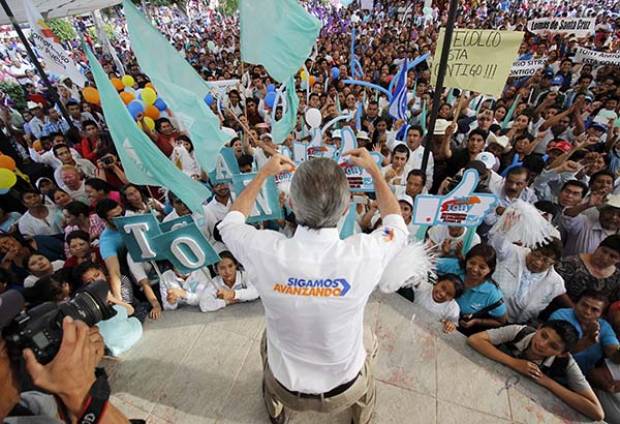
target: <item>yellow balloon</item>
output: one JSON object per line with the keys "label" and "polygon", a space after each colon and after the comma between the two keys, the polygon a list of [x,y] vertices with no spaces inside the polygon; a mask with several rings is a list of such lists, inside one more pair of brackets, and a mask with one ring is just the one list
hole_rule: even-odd
{"label": "yellow balloon", "polygon": [[0,168],[0,189],[7,189],[12,187],[16,184],[17,180],[16,176],[14,172],[8,169],[4,168]]}
{"label": "yellow balloon", "polygon": [[144,117],[143,121],[146,126],[149,130],[153,131],[155,127],[155,123],[153,119],[149,117]]}
{"label": "yellow balloon", "polygon": [[132,87],[135,83],[135,82],[134,78],[130,75],[124,75],[121,80],[124,86],[127,87]]}
{"label": "yellow balloon", "polygon": [[142,90],[141,94],[141,98],[145,105],[153,105],[157,98],[157,94],[156,93],[152,88],[147,87]]}
{"label": "yellow balloon", "polygon": [[305,70],[302,70],[300,74],[300,75],[302,81],[306,81],[307,80],[309,75],[308,74]]}

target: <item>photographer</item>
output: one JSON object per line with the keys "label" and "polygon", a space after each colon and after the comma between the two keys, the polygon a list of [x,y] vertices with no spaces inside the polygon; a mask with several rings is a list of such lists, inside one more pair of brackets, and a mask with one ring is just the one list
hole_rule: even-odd
{"label": "photographer", "polygon": [[116,154],[110,149],[102,152],[101,157],[96,161],[97,169],[96,176],[101,179],[107,182],[113,189],[118,191],[123,186],[129,182],[120,163]]}
{"label": "photographer", "polygon": [[[8,346],[4,338],[0,338],[0,379],[3,383],[0,389],[0,417],[4,423],[41,423],[128,423],[128,419],[108,401],[110,392],[105,373],[96,375],[95,368],[103,356],[104,344],[96,326],[88,327],[85,323],[66,316],[62,322],[63,334],[59,349],[53,359],[45,365],[41,364],[30,349],[22,350],[25,369],[34,386],[42,391],[21,391],[20,382],[25,379],[19,375],[18,363],[10,361]],[[19,310],[14,306],[21,303],[18,292],[9,291],[0,295],[0,329],[4,329]]]}

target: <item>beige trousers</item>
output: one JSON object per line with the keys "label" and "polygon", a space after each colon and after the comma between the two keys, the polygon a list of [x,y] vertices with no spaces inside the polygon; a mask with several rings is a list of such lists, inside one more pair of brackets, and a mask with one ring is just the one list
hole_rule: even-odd
{"label": "beige trousers", "polygon": [[376,400],[375,389],[375,381],[373,371],[373,366],[377,351],[378,345],[375,335],[369,328],[365,328],[364,335],[364,342],[367,352],[367,357],[359,376],[352,386],[339,395],[327,398],[304,398],[293,394],[284,389],[277,381],[270,370],[267,359],[267,343],[266,330],[263,334],[261,342],[261,355],[264,373],[263,378],[263,396],[268,413],[273,417],[277,417],[285,407],[297,411],[314,411],[324,413],[335,414],[351,407],[353,424],[367,424],[372,422]]}

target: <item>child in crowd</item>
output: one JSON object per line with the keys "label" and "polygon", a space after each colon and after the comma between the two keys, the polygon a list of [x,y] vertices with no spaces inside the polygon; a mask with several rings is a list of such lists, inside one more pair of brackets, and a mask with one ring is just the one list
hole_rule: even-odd
{"label": "child in crowd", "polygon": [[604,416],[603,409],[594,392],[570,353],[580,339],[576,329],[569,321],[551,320],[537,328],[521,325],[511,325],[474,334],[468,338],[469,345],[488,358],[501,363],[528,377],[549,390],[569,405],[583,414],[595,420],[602,420]]}
{"label": "child in crowd", "polygon": [[455,299],[462,294],[464,289],[462,281],[459,277],[453,274],[445,274],[440,277],[437,282],[433,285],[426,282],[422,282],[414,287],[414,303],[418,304],[428,311],[443,324],[443,332],[450,333],[457,329],[460,313],[460,309]]}

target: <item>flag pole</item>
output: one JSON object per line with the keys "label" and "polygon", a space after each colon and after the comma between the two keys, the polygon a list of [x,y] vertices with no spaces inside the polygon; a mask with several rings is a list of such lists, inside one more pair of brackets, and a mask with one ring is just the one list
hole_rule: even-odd
{"label": "flag pole", "polygon": [[26,50],[28,55],[41,77],[48,90],[51,99],[53,103],[56,103],[67,123],[70,127],[74,127],[67,110],[61,102],[60,102],[56,88],[52,85],[47,76],[30,45],[28,40],[22,31],[10,8],[5,0],[0,0],[0,3],[6,14],[10,18],[11,23],[18,35]]}
{"label": "flag pole", "polygon": [[425,173],[427,167],[431,150],[431,141],[433,136],[435,125],[441,102],[441,96],[446,72],[450,46],[454,28],[458,6],[458,0],[450,0],[449,7],[448,18],[442,48],[441,58],[439,60],[436,83],[434,90],[432,109],[427,133],[425,137],[423,157],[421,167]]}

